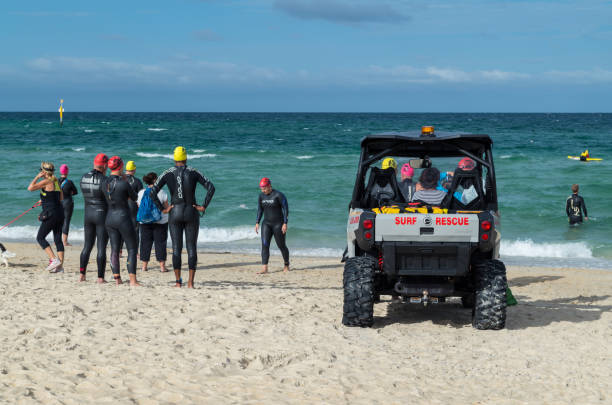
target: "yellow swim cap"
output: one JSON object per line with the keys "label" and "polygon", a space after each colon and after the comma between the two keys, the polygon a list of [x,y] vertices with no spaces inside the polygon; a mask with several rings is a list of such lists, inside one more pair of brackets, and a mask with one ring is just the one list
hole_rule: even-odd
{"label": "yellow swim cap", "polygon": [[385,158],[382,163],[382,169],[385,169],[390,168],[397,169],[397,165],[396,161],[392,158],[388,157],[390,158]]}
{"label": "yellow swim cap", "polygon": [[126,165],[126,170],[128,171],[132,171],[136,170],[136,166],[134,162],[135,161],[128,161]]}
{"label": "yellow swim cap", "polygon": [[174,150],[174,161],[185,161],[187,160],[187,156],[186,149],[182,146],[177,146]]}

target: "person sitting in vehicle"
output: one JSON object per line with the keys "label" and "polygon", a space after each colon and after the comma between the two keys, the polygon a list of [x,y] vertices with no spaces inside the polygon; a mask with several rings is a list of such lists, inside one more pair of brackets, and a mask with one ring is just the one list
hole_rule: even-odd
{"label": "person sitting in vehicle", "polygon": [[427,204],[435,205],[439,205],[446,195],[445,191],[436,189],[440,177],[440,173],[438,169],[434,167],[423,169],[423,171],[419,179],[419,183],[417,186],[417,190],[413,195],[411,201],[421,201]]}
{"label": "person sitting in vehicle", "polygon": [[414,170],[408,162],[402,166],[401,171],[401,181],[398,186],[399,186],[401,192],[404,197],[405,201],[411,201],[412,195],[416,192],[415,188],[416,184],[413,182]]}

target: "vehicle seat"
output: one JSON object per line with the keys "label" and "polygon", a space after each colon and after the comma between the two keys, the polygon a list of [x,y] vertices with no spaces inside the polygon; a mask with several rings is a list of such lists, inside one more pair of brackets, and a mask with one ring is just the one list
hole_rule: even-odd
{"label": "vehicle seat", "polygon": [[399,203],[405,203],[404,199],[399,189],[396,177],[395,170],[391,168],[385,169],[381,169],[376,167],[372,167],[368,183],[364,192],[364,198],[362,206],[369,208],[373,208],[388,205],[392,202]]}
{"label": "vehicle seat", "polygon": [[[475,169],[467,171],[457,168],[454,173],[453,180],[446,196],[440,205],[444,208],[451,210],[484,210],[485,204],[484,194],[481,181],[479,177],[479,171]],[[473,184],[477,194],[475,199],[466,204],[463,203],[453,196],[459,187],[467,184]]]}

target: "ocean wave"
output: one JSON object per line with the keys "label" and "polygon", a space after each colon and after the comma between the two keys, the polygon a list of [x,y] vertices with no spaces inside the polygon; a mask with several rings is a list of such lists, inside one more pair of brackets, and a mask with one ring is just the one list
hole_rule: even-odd
{"label": "ocean wave", "polygon": [[72,150],[77,152],[84,151],[85,149],[85,147],[79,147],[77,148],[72,148]]}
{"label": "ocean wave", "polygon": [[503,159],[507,159],[512,157],[512,155],[501,155],[500,158]]}
{"label": "ocean wave", "polygon": [[[223,228],[219,227],[201,227],[199,232],[198,243],[218,243],[240,241],[258,239],[260,236],[254,232],[254,228],[250,226],[244,225],[240,226]],[[4,241],[8,240],[21,241],[35,241],[38,230],[38,226],[26,225],[24,226],[17,226],[5,228],[0,231],[0,237]],[[75,242],[84,242],[84,233],[83,228],[71,227],[69,237],[70,241]],[[52,242],[52,235],[49,235],[47,239]]]}
{"label": "ocean wave", "polygon": [[159,132],[163,131],[167,131],[169,129],[163,128],[147,128],[148,131]]}
{"label": "ocean wave", "polygon": [[307,159],[311,159],[315,156],[309,155],[304,155],[300,156],[296,156],[296,158],[302,160]]}
{"label": "ocean wave", "polygon": [[585,242],[553,243],[537,243],[527,238],[527,240],[518,240],[506,242],[502,241],[500,249],[500,256],[506,256],[535,257],[560,258],[593,258],[592,251]]}
{"label": "ocean wave", "polygon": [[201,153],[206,151],[206,149],[194,149],[193,152],[197,153]]}
{"label": "ocean wave", "polygon": [[87,133],[91,133],[96,132],[95,130],[91,129],[84,129],[84,132]]}
{"label": "ocean wave", "polygon": [[[143,152],[137,152],[136,155],[141,157],[150,158],[159,158],[157,157],[166,158],[172,160],[173,160],[173,155],[171,154],[148,153]],[[188,158],[190,159],[194,159],[207,157],[212,158],[218,156],[215,154],[209,153],[207,154],[188,154]]]}
{"label": "ocean wave", "polygon": [[239,207],[241,209],[247,209],[247,210],[249,209],[247,205],[245,204],[240,204]]}

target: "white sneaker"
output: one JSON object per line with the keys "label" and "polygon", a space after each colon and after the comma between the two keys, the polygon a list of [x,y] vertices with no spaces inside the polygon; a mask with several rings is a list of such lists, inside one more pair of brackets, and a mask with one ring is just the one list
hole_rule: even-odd
{"label": "white sneaker", "polygon": [[50,272],[55,272],[51,270],[53,270],[61,266],[61,261],[57,258],[53,258],[55,259],[52,259],[46,269],[46,270]]}
{"label": "white sneaker", "polygon": [[49,271],[51,273],[63,273],[64,271],[63,266],[62,265],[58,266],[58,267],[54,269]]}

